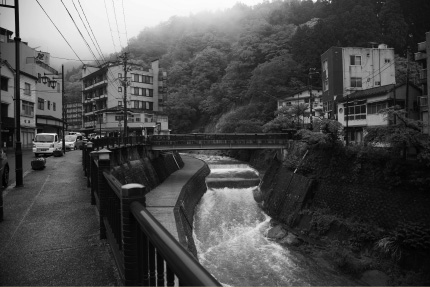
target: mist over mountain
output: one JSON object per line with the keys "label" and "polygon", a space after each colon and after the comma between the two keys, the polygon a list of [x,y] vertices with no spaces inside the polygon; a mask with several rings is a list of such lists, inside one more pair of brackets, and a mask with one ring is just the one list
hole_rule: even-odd
{"label": "mist over mountain", "polygon": [[[143,29],[137,36],[130,39],[129,44],[122,52],[129,52],[130,59],[149,68],[152,60],[160,58],[160,66],[168,73],[168,91],[167,112],[172,133],[199,132],[261,132],[265,123],[275,118],[276,99],[285,96],[307,85],[307,74],[310,68],[320,69],[320,55],[332,46],[347,46],[368,47],[380,42],[394,48],[399,60],[405,58],[409,46],[411,54],[415,50],[418,42],[424,41],[425,32],[430,31],[430,0],[324,0],[310,1],[291,0],[266,2],[250,7],[239,3],[230,9],[213,12],[204,12],[184,17],[175,16],[155,27]],[[404,77],[404,69],[399,68],[397,75],[401,81]],[[70,67],[78,67],[70,63]]]}

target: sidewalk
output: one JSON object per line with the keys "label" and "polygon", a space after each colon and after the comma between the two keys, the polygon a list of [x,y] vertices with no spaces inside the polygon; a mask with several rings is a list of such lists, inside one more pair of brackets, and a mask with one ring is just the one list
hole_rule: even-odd
{"label": "sidewalk", "polygon": [[72,151],[61,157],[46,157],[46,169],[38,171],[31,170],[24,176],[24,186],[19,188],[12,186],[3,191],[4,209],[4,221],[0,223],[0,286],[10,285],[79,286],[117,286],[121,284],[106,240],[99,240],[99,224],[95,206],[90,205],[90,192],[86,185],[86,180],[82,171],[81,156],[81,151]]}

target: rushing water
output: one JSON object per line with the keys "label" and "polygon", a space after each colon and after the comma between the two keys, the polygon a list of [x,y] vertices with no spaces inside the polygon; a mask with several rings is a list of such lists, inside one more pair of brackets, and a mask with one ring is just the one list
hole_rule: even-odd
{"label": "rushing water", "polygon": [[[194,238],[198,253],[199,260],[203,266],[209,270],[217,280],[226,285],[237,286],[263,286],[344,285],[357,285],[348,280],[321,269],[311,260],[274,242],[267,239],[264,235],[269,228],[270,217],[261,210],[253,198],[253,190],[259,186],[244,188],[212,188],[208,185],[208,190],[202,198],[196,209],[194,220]],[[225,178],[247,178],[258,177],[258,173],[247,165],[239,164],[220,164],[220,160],[225,160],[218,157],[205,158],[212,172],[208,177],[212,182],[215,178],[222,182]]]}

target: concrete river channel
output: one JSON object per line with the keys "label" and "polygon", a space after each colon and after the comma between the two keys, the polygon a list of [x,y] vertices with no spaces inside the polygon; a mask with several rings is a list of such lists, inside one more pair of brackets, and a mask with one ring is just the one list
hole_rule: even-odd
{"label": "concrete river channel", "polygon": [[193,237],[197,248],[199,261],[215,278],[225,286],[349,286],[358,284],[341,275],[320,267],[313,260],[297,252],[286,248],[275,242],[268,240],[265,235],[270,227],[270,218],[260,208],[253,197],[253,190],[259,188],[259,173],[249,166],[229,158],[217,156],[193,155],[205,161],[211,170],[211,172],[206,179],[208,189],[195,209]]}

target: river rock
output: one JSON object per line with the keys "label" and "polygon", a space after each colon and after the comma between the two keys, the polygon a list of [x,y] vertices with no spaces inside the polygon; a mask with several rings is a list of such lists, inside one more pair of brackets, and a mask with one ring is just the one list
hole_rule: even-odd
{"label": "river rock", "polygon": [[301,244],[301,242],[296,235],[292,234],[293,233],[288,233],[288,235],[283,238],[279,242],[279,243],[288,245],[297,246]]}
{"label": "river rock", "polygon": [[263,200],[263,194],[260,188],[256,188],[254,189],[253,190],[253,195],[254,199],[257,203],[261,203]]}
{"label": "river rock", "polygon": [[362,281],[366,283],[371,286],[387,286],[389,278],[389,276],[382,272],[378,270],[367,270],[369,271],[365,271],[360,279]]}
{"label": "river rock", "polygon": [[268,239],[274,240],[278,240],[283,238],[287,235],[287,231],[284,229],[283,229],[281,225],[278,225],[269,229],[267,235]]}

